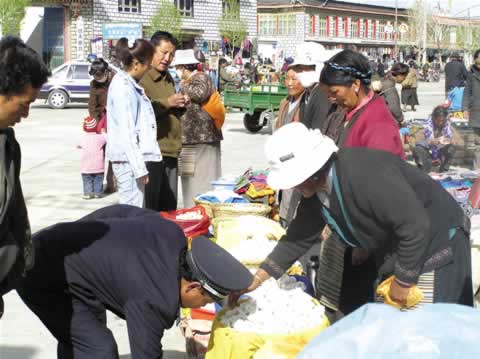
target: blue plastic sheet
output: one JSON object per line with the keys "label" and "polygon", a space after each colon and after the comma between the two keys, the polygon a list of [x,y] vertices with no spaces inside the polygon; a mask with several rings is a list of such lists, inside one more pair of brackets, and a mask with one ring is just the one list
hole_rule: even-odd
{"label": "blue plastic sheet", "polygon": [[427,305],[415,310],[404,312],[383,304],[369,304],[362,307],[325,330],[310,342],[299,355],[298,359],[346,358],[351,359],[376,359],[380,358],[395,359],[455,359],[478,358],[480,354],[480,310],[453,304],[437,304]]}

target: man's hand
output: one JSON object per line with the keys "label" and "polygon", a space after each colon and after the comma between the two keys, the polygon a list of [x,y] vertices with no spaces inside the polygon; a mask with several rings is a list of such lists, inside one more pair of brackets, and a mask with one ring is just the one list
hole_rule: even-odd
{"label": "man's hand", "polygon": [[463,111],[463,118],[465,119],[469,119],[470,115],[469,111]]}
{"label": "man's hand", "polygon": [[391,284],[389,294],[391,299],[396,302],[404,306],[406,304],[407,298],[411,287],[412,286],[407,284],[401,283],[395,279],[394,279]]}
{"label": "man's hand", "polygon": [[186,101],[184,94],[178,93],[177,94],[170,96],[167,100],[170,106],[173,107],[181,108],[185,107]]}
{"label": "man's hand", "polygon": [[249,287],[246,289],[242,291],[231,293],[229,296],[228,304],[231,307],[235,306],[240,296],[246,293],[254,291],[256,289],[262,285],[264,281],[269,280],[270,276],[266,271],[262,269],[258,269],[254,276],[252,281]]}

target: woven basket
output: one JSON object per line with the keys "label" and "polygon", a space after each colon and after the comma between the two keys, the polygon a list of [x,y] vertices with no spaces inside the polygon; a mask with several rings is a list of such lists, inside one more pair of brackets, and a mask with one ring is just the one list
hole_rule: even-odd
{"label": "woven basket", "polygon": [[220,203],[210,207],[212,208],[213,214],[213,218],[236,217],[246,215],[251,215],[267,217],[271,211],[271,207],[263,204],[253,203]]}
{"label": "woven basket", "polygon": [[205,201],[199,200],[196,198],[194,198],[194,202],[196,206],[197,205],[202,206],[205,210],[207,214],[211,219],[214,218],[213,207],[216,204]]}

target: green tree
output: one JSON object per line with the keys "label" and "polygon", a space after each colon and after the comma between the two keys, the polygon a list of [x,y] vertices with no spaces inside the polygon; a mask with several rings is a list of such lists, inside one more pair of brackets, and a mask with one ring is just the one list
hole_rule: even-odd
{"label": "green tree", "polygon": [[232,45],[232,49],[240,44],[245,38],[247,34],[247,24],[241,19],[240,14],[240,5],[238,0],[224,0],[223,9],[223,14],[218,20],[218,25],[219,31],[221,36],[229,40]]}
{"label": "green tree", "polygon": [[182,24],[183,20],[180,12],[176,6],[172,1],[168,0],[160,0],[159,4],[154,16],[152,18],[150,25],[150,36],[157,31],[166,31],[172,34],[176,38],[178,42],[181,42],[182,36]]}
{"label": "green tree", "polygon": [[10,35],[14,35],[18,36],[20,34],[20,30],[21,24],[24,18],[26,9],[25,8],[31,4],[31,0],[0,0],[0,18],[1,32],[3,36]]}

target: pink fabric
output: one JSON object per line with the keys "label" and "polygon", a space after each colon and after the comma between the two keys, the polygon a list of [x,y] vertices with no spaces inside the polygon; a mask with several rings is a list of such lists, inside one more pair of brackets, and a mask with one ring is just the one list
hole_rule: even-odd
{"label": "pink fabric", "polygon": [[106,137],[104,134],[90,133],[84,133],[80,143],[78,146],[82,150],[81,159],[81,173],[85,174],[100,173],[104,173],[104,147],[106,143]]}
{"label": "pink fabric", "polygon": [[346,118],[346,122],[350,121],[350,120],[356,112],[366,105],[372,99],[374,95],[374,93],[373,91],[369,91],[368,95],[353,109],[349,112],[347,113]]}
{"label": "pink fabric", "polygon": [[[372,149],[384,150],[398,156],[402,159],[405,159],[405,155],[397,124],[390,112],[384,101],[380,96],[363,105],[366,107],[360,115],[351,129],[345,142],[343,147],[364,147]],[[357,107],[357,111],[361,107]]]}

